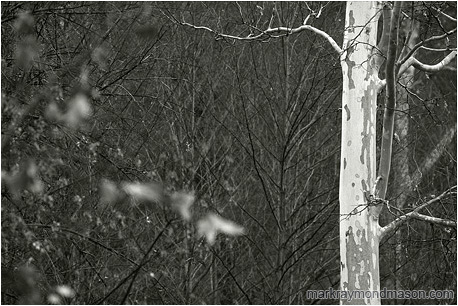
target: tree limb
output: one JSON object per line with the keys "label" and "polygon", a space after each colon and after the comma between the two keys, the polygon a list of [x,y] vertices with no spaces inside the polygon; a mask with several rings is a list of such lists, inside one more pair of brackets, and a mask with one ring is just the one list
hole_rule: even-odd
{"label": "tree limb", "polygon": [[457,19],[449,15],[438,9],[437,8],[431,7],[431,8],[435,10],[441,14],[445,17],[454,22],[457,22]]}
{"label": "tree limb", "polygon": [[429,42],[445,38],[451,35],[457,31],[457,27],[441,35],[433,36],[420,42],[414,46],[406,56],[402,59],[398,61],[398,67],[402,67],[405,62],[409,60],[418,49],[428,42]]}
{"label": "tree limb", "polygon": [[438,63],[433,65],[429,65],[422,63],[415,58],[414,57],[408,58],[410,59],[405,62],[404,62],[400,68],[398,73],[398,77],[400,77],[409,67],[413,65],[415,68],[428,72],[436,72],[441,70],[445,68],[445,66],[451,62],[456,56],[456,51],[453,51],[445,57],[442,61]]}
{"label": "tree limb", "polygon": [[457,221],[447,220],[440,218],[429,216],[417,213],[413,213],[412,216],[412,218],[420,220],[439,225],[447,227],[450,227],[457,228]]}
{"label": "tree limb", "polygon": [[419,213],[419,211],[434,203],[439,201],[449,194],[456,194],[456,191],[452,192],[453,188],[454,190],[458,186],[454,186],[444,192],[440,195],[417,207],[412,211],[399,217],[387,225],[381,228],[379,234],[381,240],[390,233],[396,229],[406,221],[410,219],[414,218],[436,224],[445,226],[456,227],[456,221],[448,220],[443,219],[425,215]]}
{"label": "tree limb", "polygon": [[457,53],[458,52],[454,51],[449,54],[440,62],[436,64],[432,65],[425,64],[412,57],[412,65],[416,68],[423,71],[428,72],[436,72],[441,70],[455,58]]}
{"label": "tree limb", "polygon": [[[453,51],[447,55],[443,60],[436,64],[431,65],[422,63],[414,57],[411,57],[401,65],[397,74],[397,78],[401,77],[411,65],[421,71],[430,72],[437,72],[447,68],[447,65],[452,62],[452,60],[457,56],[457,51]],[[387,82],[386,79],[380,81],[378,85],[378,91],[382,90],[386,85]]]}
{"label": "tree limb", "polygon": [[453,51],[457,51],[457,48],[449,48],[451,47],[443,48],[435,48],[431,47],[421,46],[421,49],[429,51],[440,52]]}
{"label": "tree limb", "polygon": [[343,51],[333,38],[327,33],[310,25],[302,25],[295,28],[283,27],[269,28],[265,30],[258,30],[261,32],[259,34],[255,35],[250,34],[244,37],[226,34],[220,33],[208,27],[204,26],[198,26],[182,21],[184,22],[176,21],[182,25],[188,26],[195,29],[199,29],[207,31],[215,34],[216,38],[220,38],[220,37],[238,40],[249,40],[247,41],[261,40],[266,38],[266,35],[268,38],[275,37],[279,37],[282,35],[273,35],[276,33],[284,33],[283,35],[295,34],[307,30],[309,30],[325,38],[337,52],[340,56]]}

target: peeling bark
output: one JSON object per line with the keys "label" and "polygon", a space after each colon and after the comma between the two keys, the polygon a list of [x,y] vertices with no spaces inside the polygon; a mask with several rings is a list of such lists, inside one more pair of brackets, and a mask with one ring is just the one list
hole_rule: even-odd
{"label": "peeling bark", "polygon": [[[375,169],[375,128],[378,75],[377,63],[379,59],[375,52],[375,48],[377,36],[377,17],[379,10],[377,2],[348,2],[346,13],[346,28],[343,46],[344,53],[341,58],[343,78],[342,113],[342,133],[340,187],[339,195],[341,220],[340,225],[341,244],[340,248],[341,258],[341,290],[346,291],[363,290],[380,291],[379,274],[379,263],[378,216],[374,216],[368,208],[367,198],[370,194],[376,177]],[[380,304],[380,299],[364,299],[347,301],[342,298],[341,303],[360,304]]]}

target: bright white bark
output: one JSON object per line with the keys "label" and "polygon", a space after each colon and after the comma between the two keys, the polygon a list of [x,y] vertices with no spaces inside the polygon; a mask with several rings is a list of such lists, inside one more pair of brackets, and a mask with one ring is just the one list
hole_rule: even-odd
{"label": "bright white bark", "polygon": [[[343,77],[341,163],[339,196],[340,204],[340,224],[341,290],[346,291],[364,290],[375,291],[380,291],[379,270],[379,238],[378,212],[368,208],[367,198],[370,194],[376,179],[376,141],[375,136],[377,89],[378,81],[374,48],[376,44],[378,15],[380,9],[377,2],[347,2],[345,32],[343,47],[344,52],[341,57]],[[364,298],[358,301],[354,300],[350,301],[341,300],[342,304],[349,303],[380,304],[380,298]]]}

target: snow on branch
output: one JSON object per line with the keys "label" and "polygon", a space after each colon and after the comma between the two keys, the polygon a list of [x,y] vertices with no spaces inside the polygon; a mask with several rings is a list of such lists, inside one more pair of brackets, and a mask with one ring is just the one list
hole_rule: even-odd
{"label": "snow on branch", "polygon": [[244,36],[239,36],[227,34],[220,33],[208,27],[204,26],[198,26],[182,21],[184,22],[176,21],[182,25],[188,26],[195,29],[204,30],[215,34],[215,39],[224,38],[232,39],[237,40],[246,40],[250,41],[281,37],[281,36],[293,34],[308,30],[314,32],[319,35],[326,39],[337,52],[340,56],[343,51],[333,38],[327,33],[310,25],[304,24],[296,28],[284,27],[269,28],[265,30],[256,29],[261,33],[255,35],[251,34]]}
{"label": "snow on branch", "polygon": [[399,217],[387,225],[380,229],[380,240],[396,229],[406,221],[410,219],[417,219],[425,221],[431,223],[444,226],[457,228],[457,222],[455,221],[442,219],[440,218],[420,214],[419,211],[425,208],[430,205],[439,201],[448,195],[452,194],[456,194],[456,190],[457,186],[453,186],[438,196],[417,207],[412,211]]}

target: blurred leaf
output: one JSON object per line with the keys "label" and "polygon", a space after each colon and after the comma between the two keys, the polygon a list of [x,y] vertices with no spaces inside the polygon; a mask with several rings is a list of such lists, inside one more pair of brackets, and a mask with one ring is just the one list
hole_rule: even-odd
{"label": "blurred leaf", "polygon": [[48,295],[47,300],[50,304],[62,304],[61,297],[59,295],[52,293]]}
{"label": "blurred leaf", "polygon": [[53,102],[49,104],[46,110],[45,116],[49,120],[55,121],[63,123],[67,126],[74,129],[78,128],[83,122],[91,116],[92,112],[92,108],[86,95],[82,93],[77,93],[69,102],[68,109],[66,113],[62,113],[59,109],[57,105]]}
{"label": "blurred leaf", "polygon": [[21,12],[16,20],[14,24],[14,28],[16,32],[20,35],[21,34],[33,34],[34,32],[34,19],[32,15],[28,12]]}
{"label": "blurred leaf", "polygon": [[171,196],[171,204],[173,209],[177,211],[184,220],[187,221],[191,220],[191,214],[190,209],[195,200],[195,197],[193,193],[179,192],[174,192]]}
{"label": "blurred leaf", "polygon": [[6,172],[2,171],[2,180],[4,180],[10,191],[15,197],[19,196],[20,192],[23,190],[27,190],[33,193],[39,194],[43,192],[43,184],[40,178],[38,173],[38,169],[34,161],[30,160],[22,165],[20,170],[16,173],[12,175],[8,175]]}
{"label": "blurred leaf", "polygon": [[104,205],[117,202],[122,196],[115,183],[111,182],[110,180],[104,179],[103,179],[101,183],[100,192],[100,203],[101,203],[103,207]]}
{"label": "blurred leaf", "polygon": [[148,201],[160,203],[163,199],[163,192],[162,187],[156,184],[148,183],[123,183],[122,188],[127,194],[140,201]]}
{"label": "blurred leaf", "polygon": [[108,55],[106,49],[102,47],[98,47],[94,49],[91,55],[91,59],[96,63],[98,64],[101,69],[105,69],[107,68],[108,60]]}
{"label": "blurred leaf", "polygon": [[200,237],[205,236],[207,242],[211,245],[214,243],[219,232],[229,235],[233,236],[242,235],[244,232],[244,228],[231,221],[225,219],[215,214],[211,213],[204,217],[203,219],[199,220],[197,225],[198,229],[198,233]]}
{"label": "blurred leaf", "polygon": [[25,304],[30,305],[37,304],[41,304],[41,299],[42,299],[38,285],[38,275],[36,271],[33,267],[29,266],[21,266],[16,270],[14,274],[15,284],[15,290],[19,296],[19,300],[18,304]]}
{"label": "blurred leaf", "polygon": [[56,287],[56,292],[63,297],[69,298],[73,298],[75,295],[75,291],[70,287],[66,285],[60,285]]}
{"label": "blurred leaf", "polygon": [[24,69],[28,69],[32,65],[34,61],[38,59],[39,51],[40,46],[39,46],[38,42],[34,36],[27,36],[23,40],[19,42],[15,50],[15,58],[17,61],[18,66]]}
{"label": "blurred leaf", "polygon": [[61,113],[56,103],[52,102],[46,108],[45,116],[48,120],[55,121],[59,121],[61,117]]}
{"label": "blurred leaf", "polygon": [[77,128],[82,122],[84,120],[90,117],[92,113],[92,109],[90,104],[86,95],[79,92],[70,102],[69,108],[67,112],[63,117],[63,121],[65,121],[68,126],[72,128]]}

